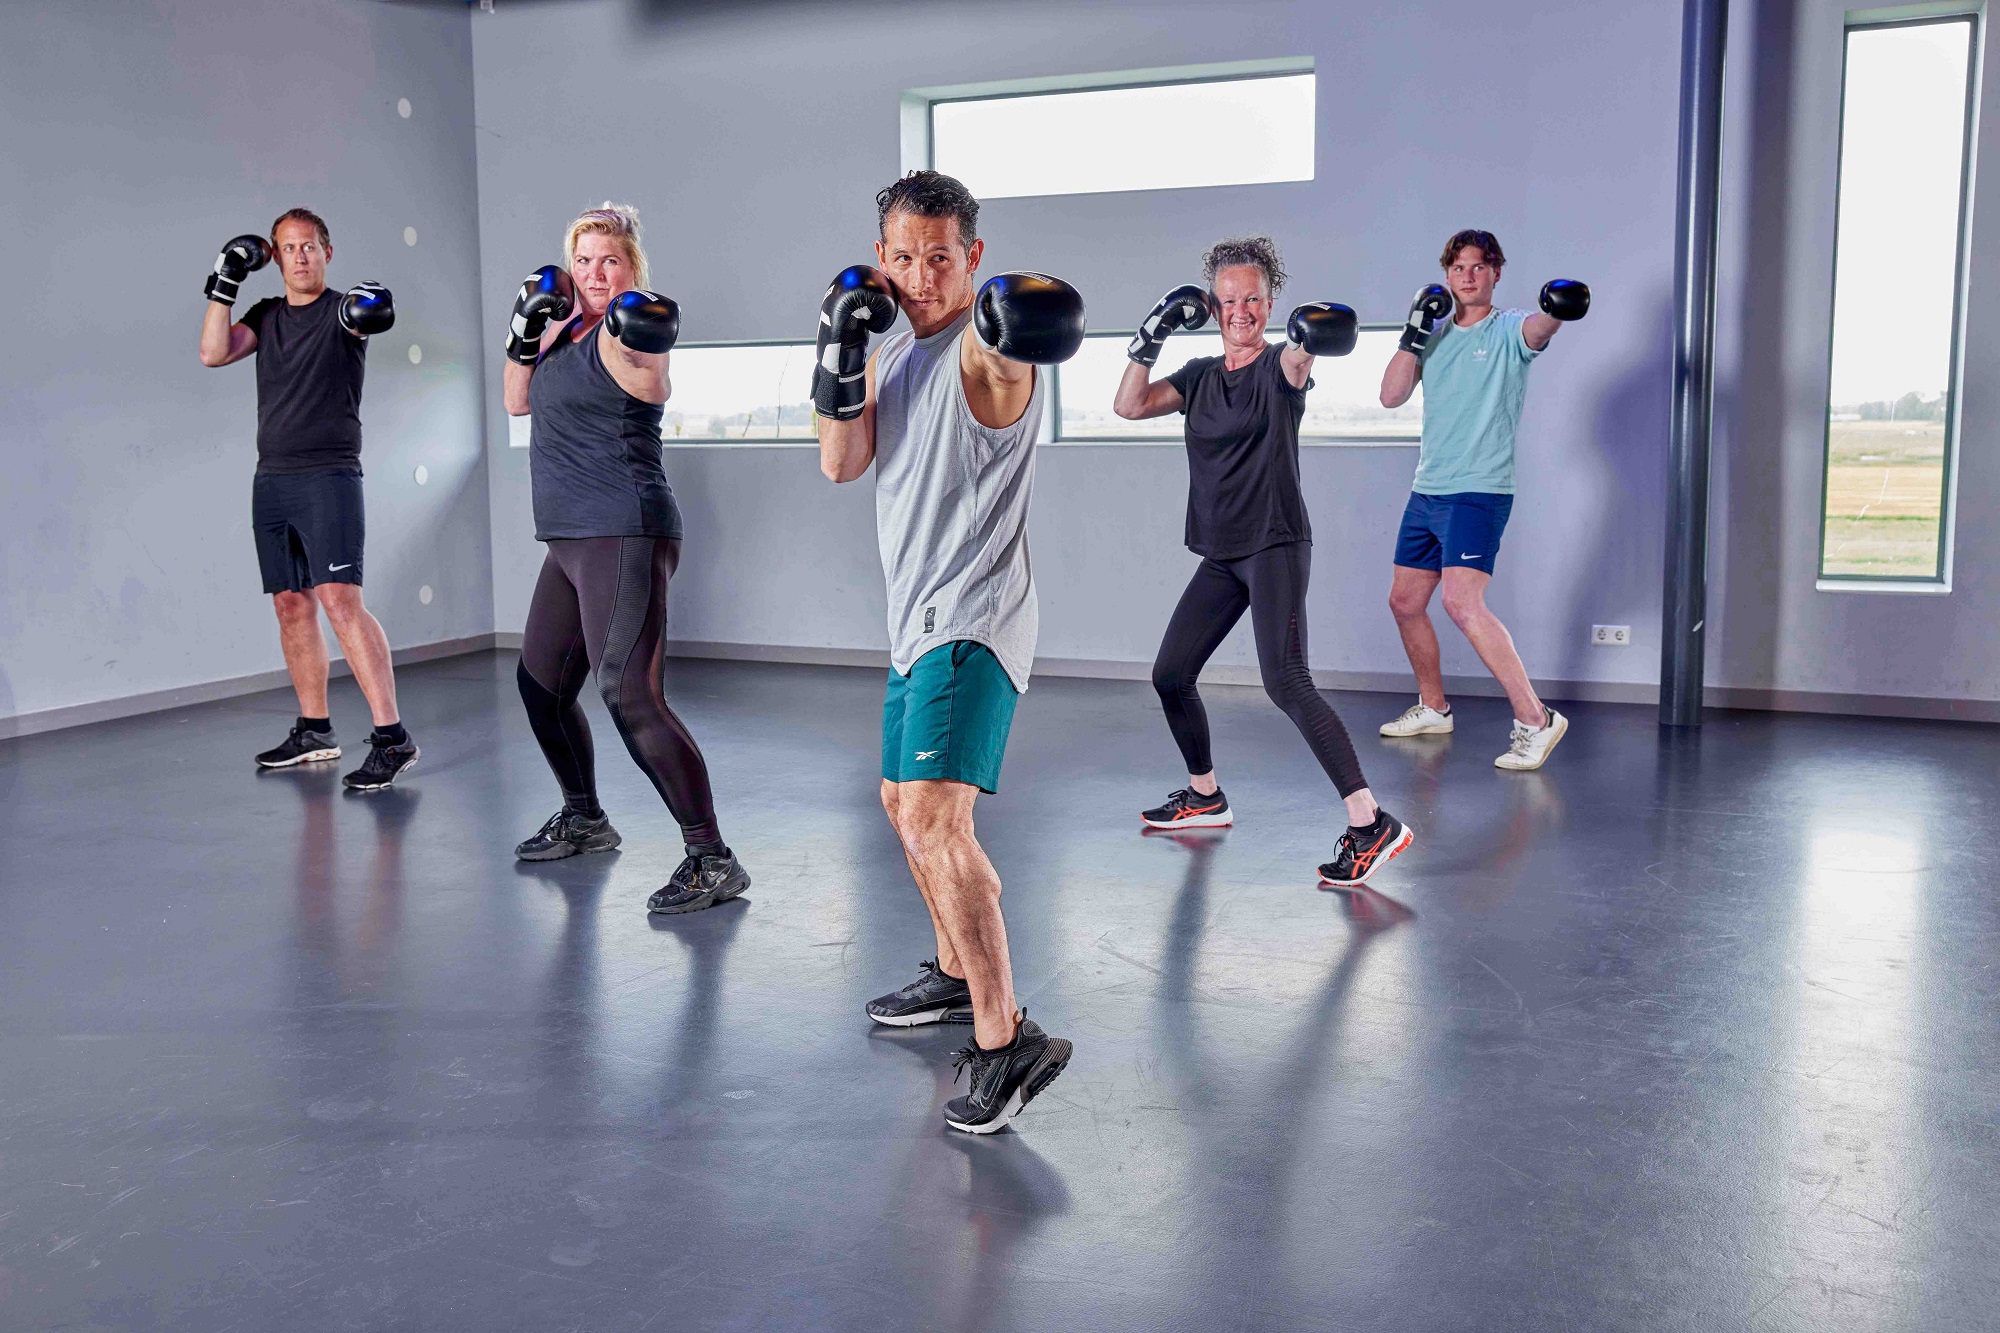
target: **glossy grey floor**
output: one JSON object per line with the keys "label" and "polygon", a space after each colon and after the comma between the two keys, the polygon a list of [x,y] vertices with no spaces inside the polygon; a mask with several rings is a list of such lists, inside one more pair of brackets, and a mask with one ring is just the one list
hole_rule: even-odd
{"label": "glossy grey floor", "polygon": [[[1575,705],[1571,735],[1542,774],[1498,774],[1503,708],[1466,699],[1452,739],[1389,744],[1371,734],[1405,699],[1336,695],[1377,791],[1420,837],[1367,894],[1316,892],[1314,870],[1339,830],[1327,785],[1284,718],[1253,689],[1208,692],[1235,829],[1212,837],[1142,837],[1134,812],[1179,784],[1175,751],[1144,684],[1041,679],[1022,704],[1000,796],[980,802],[981,831],[1003,877],[1018,987],[1033,1017],[1077,1044],[1071,1068],[1007,1133],[977,1141],[941,1128],[959,1029],[873,1030],[860,1009],[932,951],[921,906],[875,801],[880,676],[835,668],[676,662],[669,687],[710,756],[725,831],[756,878],[747,902],[670,921],[642,911],[680,850],[657,800],[599,721],[603,792],[626,841],[619,854],[524,867],[509,852],[557,803],[514,696],[512,656],[494,653],[406,670],[401,689],[424,762],[392,792],[343,795],[335,767],[259,775],[248,760],[289,724],[289,696],[275,693],[0,745],[6,849],[0,932],[0,1326],[8,1330],[1383,1329],[1990,1329],[2000,1302],[2000,1025],[1997,1020],[2000,728],[1721,713],[1697,736],[1663,737],[1649,708]],[[357,758],[366,715],[343,684],[335,720]]]}

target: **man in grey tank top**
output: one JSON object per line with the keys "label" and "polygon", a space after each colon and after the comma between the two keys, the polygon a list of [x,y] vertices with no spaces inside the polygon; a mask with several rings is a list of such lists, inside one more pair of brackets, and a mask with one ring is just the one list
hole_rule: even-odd
{"label": "man in grey tank top", "polygon": [[[823,301],[814,384],[823,470],[835,483],[855,480],[875,463],[879,545],[886,578],[891,665],[884,710],[881,798],[935,925],[938,953],[910,984],[867,1004],[872,1020],[903,1027],[942,1021],[973,1022],[974,1042],[956,1058],[971,1069],[970,1089],[944,1108],[948,1125],[977,1134],[997,1131],[1064,1069],[1072,1044],[1048,1034],[1016,1008],[997,875],[973,833],[973,806],[979,791],[994,792],[1017,697],[1027,688],[1037,634],[1037,609],[1026,538],[1035,445],[1049,391],[1038,367],[1068,359],[1081,346],[1082,299],[1070,285],[1038,273],[1006,273],[974,288],[984,243],[976,237],[978,204],[959,182],[938,172],[916,171],[878,193],[878,269],[858,265],[838,275]],[[911,323],[867,358],[868,336],[892,324],[899,307]]]}

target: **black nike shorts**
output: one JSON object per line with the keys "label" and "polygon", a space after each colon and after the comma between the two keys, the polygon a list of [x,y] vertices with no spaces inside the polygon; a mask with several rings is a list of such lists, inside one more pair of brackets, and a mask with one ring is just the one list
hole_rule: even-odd
{"label": "black nike shorts", "polygon": [[365,530],[362,474],[353,468],[293,474],[257,474],[253,480],[252,526],[265,593],[302,591],[321,583],[361,584]]}

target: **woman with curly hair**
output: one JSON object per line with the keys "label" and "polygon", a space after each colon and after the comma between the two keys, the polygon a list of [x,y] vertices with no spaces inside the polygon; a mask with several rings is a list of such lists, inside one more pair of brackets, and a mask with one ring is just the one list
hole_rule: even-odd
{"label": "woman with curly hair", "polygon": [[[1375,803],[1342,722],[1314,686],[1307,663],[1305,598],[1311,566],[1311,532],[1299,478],[1298,433],[1315,356],[1347,354],[1354,347],[1358,329],[1352,309],[1322,301],[1292,310],[1283,343],[1266,342],[1266,325],[1286,277],[1276,245],[1266,236],[1218,241],[1203,257],[1207,290],[1188,284],[1169,292],[1146,318],[1128,350],[1129,364],[1113,405],[1119,416],[1134,420],[1183,412],[1190,473],[1185,544],[1202,559],[1169,622],[1151,677],[1190,775],[1188,785],[1141,816],[1148,827],[1225,827],[1234,817],[1215,775],[1207,718],[1196,686],[1201,668],[1247,610],[1251,615],[1264,688],[1295,724],[1343,799],[1347,825],[1332,861],[1319,867],[1323,887],[1359,885],[1414,840],[1410,829]],[[1174,328],[1201,328],[1212,314],[1221,328],[1223,356],[1194,358],[1161,381],[1150,378],[1161,347]]]}

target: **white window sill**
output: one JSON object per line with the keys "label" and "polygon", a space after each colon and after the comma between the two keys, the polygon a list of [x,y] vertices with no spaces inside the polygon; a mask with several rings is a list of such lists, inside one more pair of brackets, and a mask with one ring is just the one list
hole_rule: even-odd
{"label": "white window sill", "polygon": [[1948,581],[1917,582],[1891,582],[1878,580],[1824,578],[1816,580],[1815,589],[1820,592],[1845,593],[1922,595],[1934,596],[1951,594],[1952,589]]}

